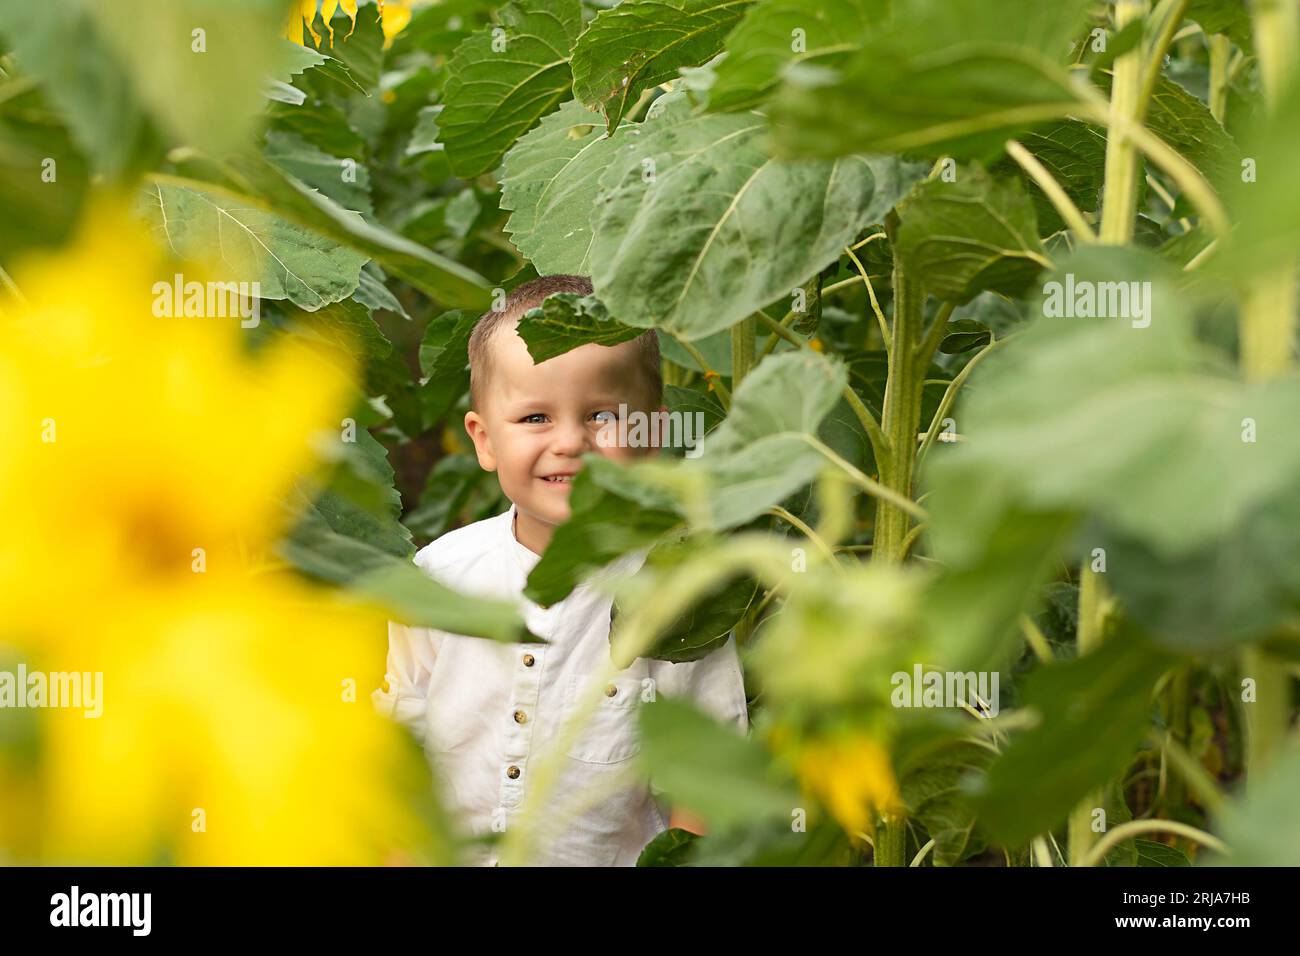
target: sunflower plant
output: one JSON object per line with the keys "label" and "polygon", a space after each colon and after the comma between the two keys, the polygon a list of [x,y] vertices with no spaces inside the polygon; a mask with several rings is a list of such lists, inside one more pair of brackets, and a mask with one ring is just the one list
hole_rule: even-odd
{"label": "sunflower plant", "polygon": [[[371,860],[404,843],[437,860],[457,846],[456,822],[412,811],[397,745],[329,696],[383,650],[367,613],[507,642],[523,637],[513,610],[448,593],[410,567],[414,547],[506,504],[468,450],[466,338],[494,296],[537,274],[589,274],[595,294],[555,298],[520,327],[537,356],[655,328],[669,410],[704,422],[704,449],[623,468],[593,456],[573,485],[573,514],[529,579],[528,598],[560,601],[590,568],[644,547],[646,567],[618,586],[611,666],[642,656],[689,661],[734,635],[747,665],[752,733],[740,739],[670,700],[643,709],[642,768],[707,825],[707,836],[670,832],[646,848],[643,864],[1072,865],[1294,864],[1299,818],[1283,796],[1300,784],[1295,668],[1300,656],[1300,569],[1291,531],[1300,520],[1296,276],[1300,194],[1290,177],[1300,128],[1300,8],[1290,0],[997,0],[661,0],[396,3],[179,0],[35,5],[0,1],[0,251],[8,335],[0,380],[9,445],[0,491],[15,534],[0,546],[6,644],[32,659],[101,661],[136,701],[108,738],[61,714],[0,732],[0,764],[22,833],[3,836],[26,858],[313,859],[315,833],[349,831],[338,853]],[[147,290],[174,274],[258,287],[258,324],[157,318]],[[389,765],[385,787],[331,786],[313,735],[325,727],[351,741],[348,759]],[[46,799],[92,767],[103,813]],[[230,843],[192,839],[188,812],[205,806]],[[502,861],[529,862],[527,826],[505,835]],[[143,764],[177,768],[113,789],[113,773]],[[119,843],[99,842],[110,817],[136,820]],[[253,721],[278,731],[237,759]],[[250,723],[225,726],[215,716],[236,700]],[[525,814],[545,815],[548,793],[537,786]],[[308,678],[288,691],[270,675],[296,670]],[[298,642],[331,648],[309,661]]]}

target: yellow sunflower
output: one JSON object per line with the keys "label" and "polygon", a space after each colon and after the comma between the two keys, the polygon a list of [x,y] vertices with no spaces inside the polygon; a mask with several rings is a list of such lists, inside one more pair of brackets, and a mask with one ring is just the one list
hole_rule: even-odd
{"label": "yellow sunflower", "polygon": [[386,645],[383,613],[349,604],[289,574],[250,574],[242,556],[268,549],[285,529],[282,501],[293,483],[318,468],[315,442],[323,431],[337,433],[353,385],[333,360],[284,342],[266,344],[250,358],[237,319],[154,316],[154,284],[173,275],[160,250],[122,204],[97,208],[72,246],[14,271],[16,293],[0,301],[0,430],[7,451],[0,463],[0,509],[7,521],[0,543],[0,670],[83,675],[81,707],[0,708],[0,859],[45,863],[358,864],[441,858],[426,767],[400,728],[372,711],[367,696],[381,678]]}
{"label": "yellow sunflower", "polygon": [[[318,9],[318,0],[295,0],[287,18],[283,36],[300,45],[305,45],[305,35],[310,35],[315,46],[319,49],[321,37],[314,27]],[[413,7],[419,4],[406,0],[377,0],[377,7],[385,40],[385,47],[391,46],[393,40],[409,23],[413,14]],[[358,14],[358,0],[319,0],[319,15],[333,45],[334,33],[331,22],[335,12],[341,7],[352,23],[352,28],[344,38],[350,36],[355,27]]]}

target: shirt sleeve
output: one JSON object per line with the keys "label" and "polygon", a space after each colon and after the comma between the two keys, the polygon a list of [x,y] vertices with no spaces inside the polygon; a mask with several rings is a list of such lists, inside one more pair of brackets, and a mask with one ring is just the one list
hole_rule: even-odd
{"label": "shirt sleeve", "polygon": [[724,644],[697,661],[678,663],[660,662],[660,683],[667,694],[690,702],[722,724],[732,727],[742,736],[748,732],[748,712],[743,673],[733,632]]}
{"label": "shirt sleeve", "polygon": [[426,700],[430,678],[436,655],[434,634],[428,629],[408,626],[390,621],[388,627],[389,643],[386,672],[386,688],[377,689],[372,694],[372,701],[376,709],[407,727],[423,742],[425,725],[424,721]]}
{"label": "shirt sleeve", "polygon": [[[656,693],[691,703],[704,712],[743,737],[748,731],[748,712],[743,673],[733,632],[724,644],[697,661],[677,663],[651,661],[651,674],[656,683]],[[651,779],[650,789],[658,801],[662,792]],[[666,814],[667,804],[661,801],[660,805]]]}

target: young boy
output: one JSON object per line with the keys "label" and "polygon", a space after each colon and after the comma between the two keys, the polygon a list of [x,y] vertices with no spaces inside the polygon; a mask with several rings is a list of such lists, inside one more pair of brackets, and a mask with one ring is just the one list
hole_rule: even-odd
{"label": "young boy", "polygon": [[[504,309],[483,314],[470,337],[471,407],[464,420],[482,468],[496,472],[510,510],[445,534],[414,556],[418,566],[443,583],[465,593],[517,601],[529,630],[547,644],[506,644],[391,623],[386,690],[373,694],[376,705],[408,726],[421,738],[442,782],[443,800],[458,821],[476,835],[505,831],[514,823],[538,760],[549,755],[563,722],[609,657],[611,598],[585,582],[559,603],[543,608],[522,597],[526,579],[569,514],[570,483],[588,452],[627,462],[649,451],[597,440],[601,428],[616,427],[620,408],[647,413],[662,409],[658,344],[653,331],[616,346],[588,344],[535,365],[516,329],[522,315],[556,293],[591,294],[590,281],[578,276],[548,276],[523,284],[508,297]],[[597,708],[563,756],[560,774],[549,794],[544,831],[536,836],[537,862],[548,865],[633,865],[644,846],[668,825],[690,824],[689,816],[674,812],[670,822],[648,784],[631,773],[639,748],[637,712],[648,686],[660,694],[687,700],[743,733],[747,727],[746,698],[733,637],[722,647],[698,661],[676,664],[640,658],[604,686]],[[629,574],[645,559],[641,552],[615,562],[610,572]],[[494,865],[497,852],[484,848],[473,863]]]}

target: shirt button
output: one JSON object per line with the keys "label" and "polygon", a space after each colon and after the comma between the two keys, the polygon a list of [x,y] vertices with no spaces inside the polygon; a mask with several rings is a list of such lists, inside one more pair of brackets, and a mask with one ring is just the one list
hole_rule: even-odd
{"label": "shirt button", "polygon": [[606,696],[611,698],[617,695],[617,687],[613,683],[609,683],[606,688],[604,692]]}
{"label": "shirt button", "polygon": [[517,779],[520,775],[521,772],[519,767],[511,764],[506,771],[506,775],[511,779]]}
{"label": "shirt button", "polygon": [[517,724],[525,724],[527,720],[527,714],[521,710],[516,710],[513,714],[513,718]]}
{"label": "shirt button", "polygon": [[535,662],[535,657],[530,654],[524,654],[522,660],[525,667],[532,667]]}

